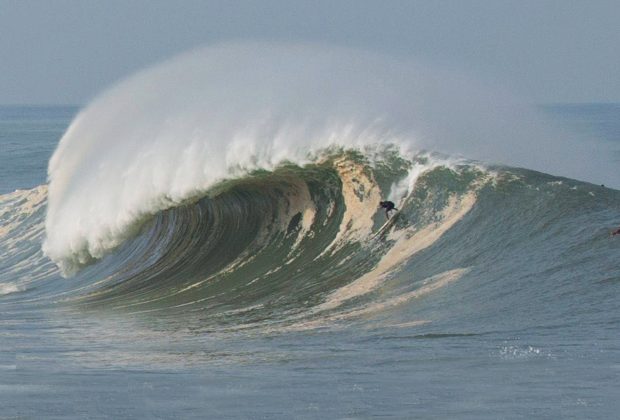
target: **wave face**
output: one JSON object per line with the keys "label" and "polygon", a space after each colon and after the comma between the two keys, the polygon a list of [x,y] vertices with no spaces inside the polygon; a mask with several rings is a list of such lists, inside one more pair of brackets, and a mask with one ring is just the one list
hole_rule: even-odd
{"label": "wave face", "polygon": [[[451,169],[428,156],[417,156],[412,162],[400,156],[397,149],[387,149],[373,156],[373,161],[359,151],[333,151],[318,162],[301,166],[293,164],[283,165],[271,171],[256,171],[243,177],[219,183],[199,198],[161,211],[141,224],[139,233],[102,260],[77,275],[76,283],[85,285],[69,299],[76,304],[135,312],[168,311],[199,311],[217,320],[228,311],[249,312],[253,323],[264,319],[293,321],[335,309],[366,295],[380,286],[383,278],[416,253],[432,244],[471,209],[475,201],[475,192],[486,182],[489,175],[472,165]],[[378,202],[389,190],[402,208],[392,227],[381,231],[387,217],[378,208]],[[426,181],[443,174],[454,184],[440,192],[438,183],[413,195],[410,188],[421,175]],[[233,317],[236,327],[246,323]]]}
{"label": "wave face", "polygon": [[[395,305],[415,296],[367,300],[369,296],[413,256],[434,244],[473,208],[479,190],[490,183],[494,176],[475,165],[457,164],[425,153],[407,159],[396,146],[377,150],[326,150],[316,162],[300,165],[290,163],[280,165],[272,171],[258,170],[241,177],[220,182],[193,199],[160,211],[141,222],[133,236],[103,258],[88,265],[62,286],[41,286],[40,279],[3,284],[3,295],[38,289],[33,301],[62,302],[83,308],[173,315],[177,313],[200,313],[200,327],[244,328],[285,323],[290,328],[312,328],[324,323]],[[26,252],[35,252],[38,258],[25,258],[45,270],[44,278],[55,278],[57,272],[36,246],[26,247],[20,228],[32,228],[35,241],[41,239],[46,187],[20,193],[11,213],[16,216],[27,213],[33,219],[17,221],[8,231],[3,243],[19,242]],[[449,271],[413,294],[427,293],[460,277],[468,268],[458,268]],[[396,201],[401,210],[392,223],[386,226],[386,216],[377,204],[386,196]]]}
{"label": "wave face", "polygon": [[[104,257],[81,269],[70,281],[58,283],[58,269],[41,253],[47,189],[43,186],[2,196],[5,210],[2,233],[3,255],[7,257],[0,276],[1,294],[14,296],[15,302],[61,303],[80,308],[154,315],[179,322],[191,322],[195,328],[240,329],[263,327],[282,330],[315,328],[386,311],[430,294],[466,276],[482,284],[480,295],[468,296],[469,304],[480,308],[472,316],[484,318],[486,300],[506,301],[504,289],[541,276],[545,279],[532,284],[529,298],[514,294],[516,302],[497,305],[523,305],[562,290],[572,290],[580,284],[569,280],[577,261],[581,272],[595,271],[598,259],[608,260],[613,252],[597,225],[613,216],[620,199],[617,191],[526,170],[496,167],[486,168],[464,161],[451,161],[426,153],[404,158],[397,147],[386,147],[382,150],[328,150],[315,162],[302,165],[288,163],[271,170],[257,170],[239,178],[222,181],[192,199],[160,211],[141,221],[134,234]],[[376,204],[386,196],[395,201],[400,210],[393,223],[385,228],[386,217]],[[529,309],[531,315],[546,307],[537,303]]]}

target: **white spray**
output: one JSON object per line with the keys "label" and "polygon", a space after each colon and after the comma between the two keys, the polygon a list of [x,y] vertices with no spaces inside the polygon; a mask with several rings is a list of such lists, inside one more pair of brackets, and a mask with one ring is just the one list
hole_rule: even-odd
{"label": "white spray", "polygon": [[554,159],[548,160],[549,154],[531,153],[542,148],[540,140],[552,138],[544,130],[532,129],[538,120],[521,106],[522,115],[497,110],[518,108],[516,103],[453,74],[366,52],[305,45],[279,45],[252,43],[221,45],[193,51],[136,74],[103,93],[78,114],[63,137],[49,164],[49,196],[44,251],[67,273],[109,252],[133,234],[139,220],[198,194],[224,178],[240,176],[255,168],[272,168],[284,160],[305,163],[310,154],[331,145],[354,147],[391,142],[407,149],[423,148],[530,167],[566,175],[581,175],[569,170],[574,154],[551,147]]}

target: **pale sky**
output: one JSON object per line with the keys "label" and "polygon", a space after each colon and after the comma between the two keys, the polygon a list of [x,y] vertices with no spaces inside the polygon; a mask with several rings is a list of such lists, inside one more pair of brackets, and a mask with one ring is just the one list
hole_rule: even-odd
{"label": "pale sky", "polygon": [[262,1],[60,0],[0,0],[0,104],[84,104],[112,83],[138,70],[192,48],[229,40],[256,40],[299,41],[353,47],[442,64],[505,87],[537,103],[566,102],[620,102],[620,0],[552,1],[462,1],[366,1],[360,0]]}

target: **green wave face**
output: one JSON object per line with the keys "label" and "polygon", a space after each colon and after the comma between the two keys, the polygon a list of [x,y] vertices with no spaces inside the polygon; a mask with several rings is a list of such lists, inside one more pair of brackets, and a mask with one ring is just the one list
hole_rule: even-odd
{"label": "green wave face", "polygon": [[[140,234],[112,255],[80,273],[78,279],[95,276],[106,280],[94,282],[71,301],[84,307],[142,312],[200,312],[209,323],[239,324],[239,315],[252,322],[263,320],[285,320],[293,314],[302,314],[321,303],[330,293],[371,271],[397,241],[385,235],[376,235],[387,218],[378,205],[415,168],[424,170],[414,189],[395,199],[401,210],[391,230],[415,232],[440,221],[442,210],[449,205],[450,197],[459,197],[477,189],[488,175],[471,166],[449,167],[430,163],[427,155],[406,159],[390,149],[371,159],[360,151],[331,151],[313,163],[303,166],[286,164],[273,171],[260,171],[245,177],[220,183],[205,194],[183,205],[160,212],[141,226]],[[231,311],[236,317],[223,316]]]}

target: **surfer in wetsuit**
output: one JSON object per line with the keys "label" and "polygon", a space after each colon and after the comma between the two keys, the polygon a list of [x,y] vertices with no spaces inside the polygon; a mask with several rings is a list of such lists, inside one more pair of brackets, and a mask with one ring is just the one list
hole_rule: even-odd
{"label": "surfer in wetsuit", "polygon": [[389,212],[393,210],[397,211],[398,209],[396,208],[394,203],[390,201],[381,201],[380,203],[380,207],[386,209],[386,216],[389,220]]}
{"label": "surfer in wetsuit", "polygon": [[612,236],[620,235],[620,228],[617,229],[611,233],[611,237]]}

